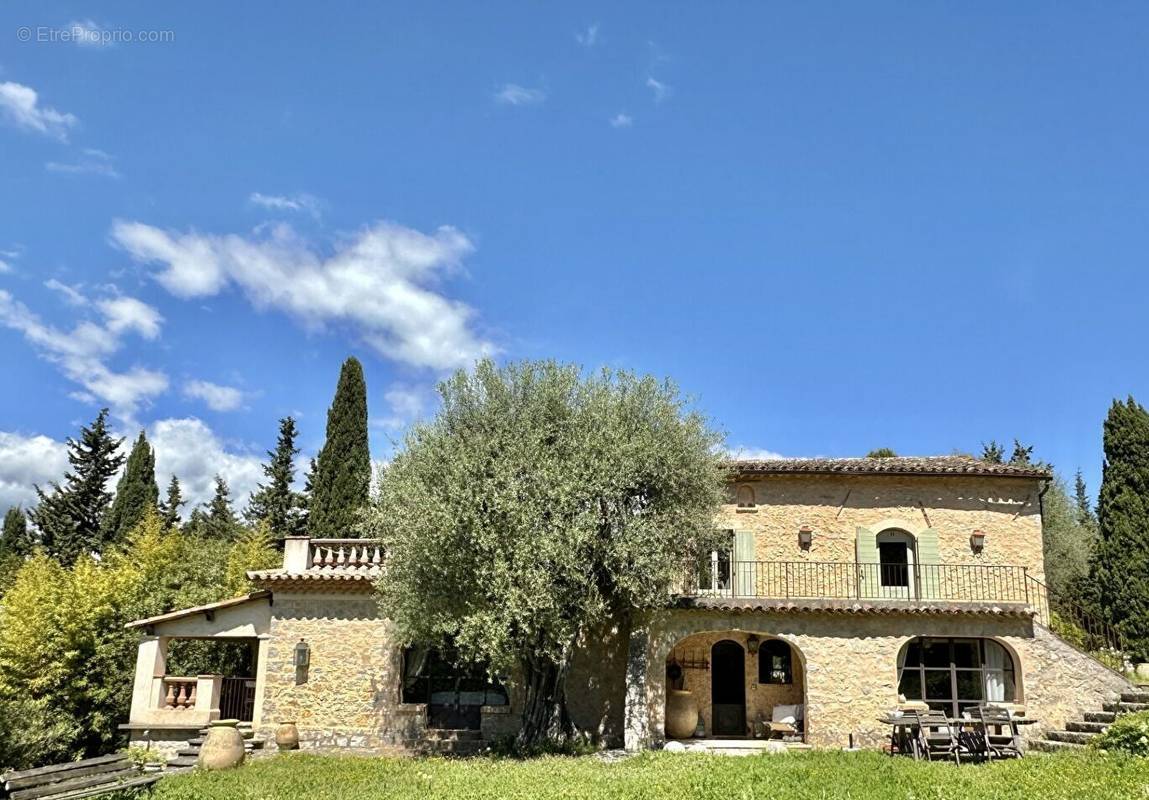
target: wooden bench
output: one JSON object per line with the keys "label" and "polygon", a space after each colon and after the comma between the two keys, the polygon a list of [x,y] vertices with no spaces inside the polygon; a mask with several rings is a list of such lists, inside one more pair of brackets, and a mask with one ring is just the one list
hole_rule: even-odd
{"label": "wooden bench", "polygon": [[132,788],[141,788],[153,784],[162,777],[162,773],[141,774],[125,754],[121,753],[68,763],[10,772],[0,776],[0,797],[9,800],[76,800]]}

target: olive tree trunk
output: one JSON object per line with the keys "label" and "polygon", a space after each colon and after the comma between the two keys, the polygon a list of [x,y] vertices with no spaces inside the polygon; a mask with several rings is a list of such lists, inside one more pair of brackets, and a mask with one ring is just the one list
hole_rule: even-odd
{"label": "olive tree trunk", "polygon": [[569,655],[562,663],[531,657],[524,661],[525,694],[521,725],[516,741],[518,747],[524,749],[536,748],[546,743],[562,743],[572,739],[574,728],[566,706],[566,680],[570,660]]}

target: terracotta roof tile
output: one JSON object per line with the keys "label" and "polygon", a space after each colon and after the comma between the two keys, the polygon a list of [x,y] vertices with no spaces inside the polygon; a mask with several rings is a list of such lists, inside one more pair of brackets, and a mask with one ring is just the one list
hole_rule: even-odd
{"label": "terracotta roof tile", "polygon": [[738,475],[765,474],[875,474],[941,476],[988,476],[1048,479],[1053,477],[1048,469],[1036,466],[1021,466],[993,463],[962,455],[945,456],[872,458],[806,458],[784,459],[732,459],[725,462],[725,466]]}

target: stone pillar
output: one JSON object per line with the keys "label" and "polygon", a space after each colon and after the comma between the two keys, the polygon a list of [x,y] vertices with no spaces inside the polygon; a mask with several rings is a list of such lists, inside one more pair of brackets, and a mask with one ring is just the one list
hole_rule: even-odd
{"label": "stone pillar", "polygon": [[305,571],[311,566],[309,562],[310,542],[310,537],[302,536],[291,536],[285,537],[284,546],[284,560],[283,569],[289,573],[301,573]]}
{"label": "stone pillar", "polygon": [[148,714],[158,707],[158,697],[156,690],[159,680],[166,674],[166,656],[168,639],[154,635],[143,637],[138,645],[137,660],[135,670],[129,721],[143,721]]}
{"label": "stone pillar", "polygon": [[210,720],[218,719],[220,715],[220,704],[223,676],[219,675],[206,674],[197,676],[196,701],[195,710],[205,715]]}
{"label": "stone pillar", "polygon": [[257,729],[262,725],[271,725],[276,720],[263,720],[263,710],[267,681],[270,642],[271,636],[266,634],[258,637],[257,651],[255,661],[255,690],[253,708],[253,728]]}
{"label": "stone pillar", "polygon": [[648,650],[650,633],[646,622],[633,626],[630,633],[627,658],[624,721],[624,746],[627,751],[637,751],[649,746],[651,741],[649,704],[647,699],[648,689]]}

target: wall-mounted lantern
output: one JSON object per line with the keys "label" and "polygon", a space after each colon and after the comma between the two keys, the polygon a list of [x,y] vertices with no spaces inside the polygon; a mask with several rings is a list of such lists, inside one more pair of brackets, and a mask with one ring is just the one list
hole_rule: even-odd
{"label": "wall-mounted lantern", "polygon": [[813,530],[809,525],[804,525],[799,529],[798,536],[798,541],[799,545],[802,550],[809,550],[812,545]]}
{"label": "wall-mounted lantern", "polygon": [[752,634],[747,637],[747,651],[752,655],[756,655],[759,649],[760,641],[758,636]]}
{"label": "wall-mounted lantern", "polygon": [[293,657],[296,675],[296,684],[302,684],[307,682],[310,660],[310,646],[302,639],[294,646]]}
{"label": "wall-mounted lantern", "polygon": [[973,531],[970,537],[970,542],[971,550],[975,553],[980,553],[984,550],[986,535],[984,531],[978,529]]}

